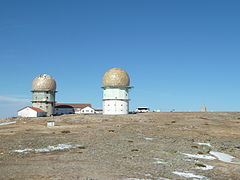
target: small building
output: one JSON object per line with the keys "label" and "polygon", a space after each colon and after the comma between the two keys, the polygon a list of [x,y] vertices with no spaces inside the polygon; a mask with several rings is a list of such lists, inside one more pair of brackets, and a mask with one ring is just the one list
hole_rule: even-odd
{"label": "small building", "polygon": [[21,117],[43,117],[47,116],[47,112],[41,109],[35,107],[27,106],[19,110],[18,111],[18,116]]}
{"label": "small building", "polygon": [[82,109],[81,108],[81,113],[86,114],[94,114],[95,112],[95,110],[91,107],[88,106],[86,107]]}
{"label": "small building", "polygon": [[85,109],[88,110],[94,110],[91,105],[92,104],[80,104],[74,103],[76,104],[68,103],[60,103],[55,105],[55,115],[71,114],[80,114],[82,113],[81,110],[87,107],[92,108],[90,109]]}
{"label": "small building", "polygon": [[95,109],[95,113],[98,114],[103,114],[103,109]]}

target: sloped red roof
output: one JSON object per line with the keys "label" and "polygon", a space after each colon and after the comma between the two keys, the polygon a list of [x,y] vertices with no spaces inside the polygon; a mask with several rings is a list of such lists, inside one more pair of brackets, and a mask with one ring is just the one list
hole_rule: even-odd
{"label": "sloped red roof", "polygon": [[20,111],[26,108],[31,108],[31,109],[36,111],[39,112],[45,112],[45,113],[47,112],[43,110],[35,107],[29,106],[27,106],[17,111]]}
{"label": "sloped red roof", "polygon": [[78,108],[82,109],[86,107],[91,107],[92,108],[91,104],[85,104],[71,103],[57,103],[59,104],[55,104],[55,108],[58,108],[62,106],[62,107],[66,106],[65,107],[69,106],[67,107]]}

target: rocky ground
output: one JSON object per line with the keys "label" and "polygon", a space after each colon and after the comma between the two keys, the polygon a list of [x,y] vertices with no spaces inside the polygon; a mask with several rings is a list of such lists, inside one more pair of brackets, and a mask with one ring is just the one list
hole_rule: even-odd
{"label": "rocky ground", "polygon": [[[45,118],[18,118],[0,119],[0,179],[5,180],[66,180],[73,180],[77,179],[90,180],[98,180],[119,179],[123,180],[156,179],[162,180],[175,179],[215,179],[219,180],[240,179],[240,113],[221,112],[209,113],[151,113],[113,116],[95,115],[68,115]],[[47,121],[55,120],[55,127],[46,127]]]}

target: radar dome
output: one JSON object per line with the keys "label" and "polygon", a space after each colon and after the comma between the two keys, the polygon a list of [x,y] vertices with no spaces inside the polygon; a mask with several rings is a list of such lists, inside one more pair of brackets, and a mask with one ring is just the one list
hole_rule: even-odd
{"label": "radar dome", "polygon": [[32,85],[32,90],[41,91],[41,90],[48,91],[56,91],[56,81],[50,76],[46,74],[42,74],[40,75],[33,80]]}
{"label": "radar dome", "polygon": [[109,70],[104,74],[102,82],[103,87],[126,87],[130,85],[130,80],[129,76],[127,72],[120,68],[113,68]]}

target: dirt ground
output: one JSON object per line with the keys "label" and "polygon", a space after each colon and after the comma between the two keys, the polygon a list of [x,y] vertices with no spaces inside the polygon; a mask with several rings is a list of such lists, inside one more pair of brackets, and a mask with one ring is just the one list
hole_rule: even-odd
{"label": "dirt ground", "polygon": [[[106,115],[68,115],[52,117],[38,118],[16,118],[0,119],[0,179],[5,180],[75,180],[79,179],[86,180],[106,180],[111,179],[132,180],[157,179],[161,180],[178,179],[200,179],[235,180],[240,179],[240,113],[234,112],[188,113],[165,113],[161,112],[159,113],[148,113],[112,116]],[[49,119],[55,121],[55,127],[45,127]],[[225,153],[220,158],[216,153]],[[1,124],[3,122],[12,122],[12,124]]]}

